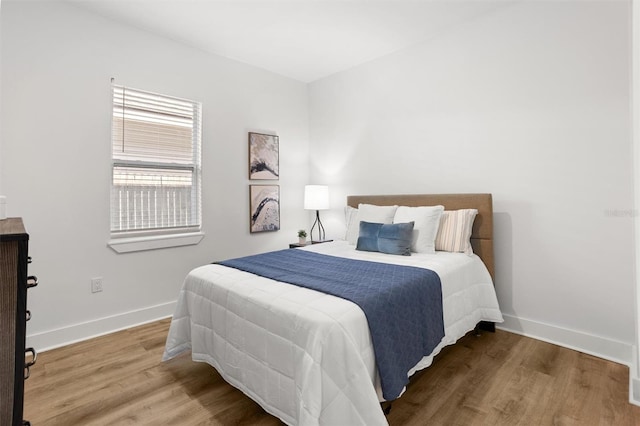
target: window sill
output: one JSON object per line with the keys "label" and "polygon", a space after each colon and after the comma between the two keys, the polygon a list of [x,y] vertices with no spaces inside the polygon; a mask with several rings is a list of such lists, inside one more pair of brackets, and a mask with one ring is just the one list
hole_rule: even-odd
{"label": "window sill", "polygon": [[198,244],[204,236],[204,232],[192,232],[194,233],[173,234],[123,238],[115,238],[108,241],[108,246],[118,253],[124,253],[149,250]]}

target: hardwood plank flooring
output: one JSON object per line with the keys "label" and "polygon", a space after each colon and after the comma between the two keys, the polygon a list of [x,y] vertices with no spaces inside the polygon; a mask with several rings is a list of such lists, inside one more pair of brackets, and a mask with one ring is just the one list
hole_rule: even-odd
{"label": "hardwood plank flooring", "polygon": [[[391,426],[410,425],[640,425],[640,408],[628,403],[629,370],[625,366],[540,341],[499,330],[479,336],[469,334],[452,347],[445,348],[431,367],[414,375],[404,395],[395,402],[387,418]],[[160,361],[170,320],[163,320],[39,354],[37,362],[25,384],[25,418],[35,425],[282,425],[279,420],[265,412],[249,398],[225,382],[215,370],[207,364],[192,362],[189,354],[164,363]]]}

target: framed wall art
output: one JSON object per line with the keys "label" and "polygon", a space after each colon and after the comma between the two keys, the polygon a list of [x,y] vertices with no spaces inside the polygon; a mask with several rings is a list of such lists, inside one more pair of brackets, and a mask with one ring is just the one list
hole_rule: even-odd
{"label": "framed wall art", "polygon": [[249,132],[249,179],[254,180],[279,180],[279,136]]}
{"label": "framed wall art", "polygon": [[274,231],[278,231],[280,227],[279,185],[250,185],[250,233]]}

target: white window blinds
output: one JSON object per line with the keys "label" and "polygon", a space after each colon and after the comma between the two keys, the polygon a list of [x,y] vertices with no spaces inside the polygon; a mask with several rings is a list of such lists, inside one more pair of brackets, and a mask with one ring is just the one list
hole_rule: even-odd
{"label": "white window blinds", "polygon": [[113,85],[112,147],[111,235],[138,233],[167,233],[200,230],[201,193],[200,186],[201,107],[200,103]]}

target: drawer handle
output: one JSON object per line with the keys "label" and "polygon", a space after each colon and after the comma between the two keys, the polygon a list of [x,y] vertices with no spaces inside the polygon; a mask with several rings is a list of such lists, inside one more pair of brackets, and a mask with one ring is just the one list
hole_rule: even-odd
{"label": "drawer handle", "polygon": [[38,280],[37,276],[28,276],[27,279],[27,289],[35,287],[38,285]]}
{"label": "drawer handle", "polygon": [[36,363],[37,359],[37,354],[34,348],[30,347],[32,348],[27,348],[25,351],[25,359],[27,358],[27,354],[31,353],[31,360],[27,362],[26,360],[25,363],[25,368],[28,368]]}
{"label": "drawer handle", "polygon": [[32,263],[32,258],[33,257],[29,256],[27,258],[27,263],[30,264]]}
{"label": "drawer handle", "polygon": [[37,358],[37,354],[34,348],[27,348],[25,351],[25,360],[27,357],[27,353],[31,353],[31,360],[27,362],[28,361],[25,361],[24,370],[24,380],[27,380],[30,376],[30,367],[34,365],[36,362]]}
{"label": "drawer handle", "polygon": [[26,321],[29,321],[31,318],[31,314],[30,310],[26,310]]}

